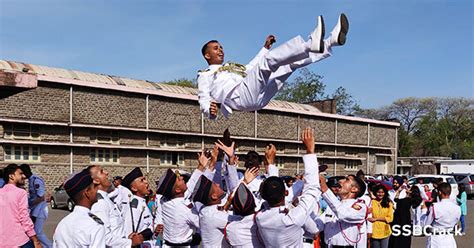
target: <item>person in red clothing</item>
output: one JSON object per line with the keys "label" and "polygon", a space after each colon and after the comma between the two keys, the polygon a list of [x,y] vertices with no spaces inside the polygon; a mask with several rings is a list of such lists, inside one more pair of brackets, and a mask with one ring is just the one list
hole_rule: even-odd
{"label": "person in red clothing", "polygon": [[2,218],[0,218],[0,238],[2,247],[42,247],[40,242],[37,238],[33,223],[29,215],[27,192],[20,187],[24,186],[26,177],[18,165],[14,164],[11,164],[4,168],[4,173],[3,178],[6,184],[3,188],[0,188],[0,194],[3,198],[0,202],[0,209],[2,209]]}

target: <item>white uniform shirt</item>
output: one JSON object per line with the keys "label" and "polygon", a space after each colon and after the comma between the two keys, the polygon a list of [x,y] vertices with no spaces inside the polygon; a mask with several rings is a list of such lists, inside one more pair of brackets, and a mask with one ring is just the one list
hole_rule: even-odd
{"label": "white uniform shirt", "polygon": [[[231,95],[233,90],[243,81],[243,77],[238,74],[224,71],[216,74],[217,70],[223,65],[209,65],[208,69],[200,73],[199,71],[197,80],[198,84],[199,93],[198,93],[201,110],[207,118],[209,115],[210,103],[212,99],[221,104],[221,112],[226,118],[232,111],[232,106],[232,101],[226,101],[229,96]],[[253,60],[246,66],[246,70],[249,70],[254,67],[257,62],[268,52],[268,49],[262,48]]]}
{"label": "white uniform shirt", "polygon": [[113,196],[112,195],[116,197],[113,200],[114,202],[117,206],[119,210],[122,214],[122,217],[124,217],[123,212],[124,207],[129,204],[130,200],[131,200],[132,192],[127,188],[121,185],[119,185],[114,191],[109,194],[109,197]]}
{"label": "white uniform shirt", "polygon": [[[460,206],[454,203],[449,199],[443,199],[439,202],[433,203],[428,212],[425,208],[423,216],[422,214],[421,221],[425,226],[431,226],[434,232],[441,232],[450,230],[452,231],[455,226],[458,222],[460,218],[461,214]],[[429,236],[426,245],[432,248],[456,247],[456,243],[453,234],[436,235]]]}
{"label": "white uniform shirt", "polygon": [[30,204],[36,199],[40,197],[44,197],[46,192],[45,184],[43,179],[36,175],[33,175],[29,178],[28,183],[29,193],[28,200],[30,208],[31,214],[33,216],[39,218],[46,218],[48,217],[47,208],[47,202],[44,200],[34,206]]}
{"label": "white uniform shirt", "polygon": [[130,247],[132,243],[131,239],[128,239],[124,229],[124,221],[119,210],[114,202],[109,198],[107,193],[101,190],[98,190],[98,196],[97,194],[98,201],[91,207],[91,212],[98,217],[104,222],[105,232],[106,245],[110,247]]}
{"label": "white uniform shirt", "polygon": [[76,205],[73,211],[61,220],[56,228],[53,238],[53,247],[59,247],[57,248],[68,247],[105,247],[105,230],[104,225],[99,223],[101,220],[95,220],[90,214],[90,210],[82,206]]}
{"label": "white uniform shirt", "polygon": [[227,224],[225,231],[226,238],[229,243],[232,247],[238,247],[242,248],[247,247],[265,247],[260,242],[257,235],[257,226],[254,220],[254,214],[243,217],[241,216],[233,216],[237,219]]}
{"label": "white uniform shirt", "polygon": [[[140,233],[146,229],[150,229],[153,232],[155,228],[153,226],[153,217],[148,207],[145,199],[139,196],[133,195],[132,198],[132,203],[136,199],[138,203],[136,207],[131,207],[131,204],[125,205],[122,214],[124,218],[125,232],[127,237],[133,232],[132,228],[134,228],[136,232]],[[133,223],[132,220],[132,213],[133,215]]]}
{"label": "white uniform shirt", "polygon": [[324,224],[325,242],[329,245],[350,246],[354,246],[361,241],[362,235],[366,235],[365,230],[361,230],[363,223],[366,219],[367,211],[367,207],[363,202],[359,202],[354,199],[346,199],[341,201],[329,190],[322,195],[328,204],[325,214],[321,216],[322,220],[316,223],[320,229]]}
{"label": "white uniform shirt", "polygon": [[302,247],[303,243],[303,227],[309,218],[310,213],[314,211],[317,202],[320,195],[319,187],[318,168],[317,158],[315,154],[309,154],[303,156],[305,171],[305,181],[302,195],[297,206],[287,212],[281,209],[285,207],[274,207],[257,213],[256,220],[260,236],[265,246],[270,247]]}
{"label": "white uniform shirt", "polygon": [[164,240],[175,244],[179,244],[186,243],[192,240],[192,236],[195,231],[199,228],[199,217],[197,212],[194,207],[189,209],[183,197],[179,197],[171,200],[166,201],[162,198],[160,202],[161,206],[162,215],[164,228],[163,237]]}
{"label": "white uniform shirt", "polygon": [[218,210],[218,205],[212,205],[210,206],[205,206],[200,210],[199,215],[199,221],[200,229],[202,240],[202,247],[227,247],[228,244],[224,237],[223,231],[228,222],[230,222],[236,218],[225,211]]}

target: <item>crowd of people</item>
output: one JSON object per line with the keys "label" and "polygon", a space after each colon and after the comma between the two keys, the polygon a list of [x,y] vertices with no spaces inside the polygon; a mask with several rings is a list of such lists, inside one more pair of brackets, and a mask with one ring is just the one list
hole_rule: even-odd
{"label": "crowd of people", "polygon": [[[123,177],[115,176],[111,182],[108,171],[98,165],[92,165],[73,175],[64,182],[64,189],[75,204],[74,210],[60,221],[50,242],[42,230],[48,214],[44,181],[32,172],[28,165],[10,164],[3,169],[4,186],[0,190],[2,215],[0,229],[0,239],[5,247],[246,247],[403,247],[411,247],[411,237],[416,226],[428,227],[427,247],[456,247],[454,229],[461,220],[461,232],[465,232],[466,194],[461,187],[457,201],[450,200],[451,184],[436,181],[434,191],[426,190],[423,184],[416,184],[410,187],[404,178],[396,176],[391,180],[366,181],[361,170],[357,174],[327,180],[323,173],[327,166],[319,165],[315,151],[314,129],[308,128],[301,133],[301,139],[307,150],[303,156],[304,173],[295,178],[284,180],[275,164],[276,146],[269,144],[262,159],[256,151],[250,151],[241,163],[235,152],[235,145],[227,131],[222,139],[217,141],[212,150],[198,153],[198,165],[189,178],[182,175],[180,170],[168,169],[153,187],[138,166]],[[240,163],[246,171],[240,174],[237,169]],[[28,191],[23,189],[28,178]]]}

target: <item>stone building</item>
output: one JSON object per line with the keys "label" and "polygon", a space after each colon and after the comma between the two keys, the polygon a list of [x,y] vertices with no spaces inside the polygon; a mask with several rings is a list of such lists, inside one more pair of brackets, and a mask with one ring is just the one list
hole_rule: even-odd
{"label": "stone building", "polygon": [[367,174],[382,173],[394,174],[396,165],[398,123],[323,113],[313,106],[273,100],[264,110],[256,112],[236,112],[228,119],[219,116],[217,121],[211,121],[203,117],[200,113],[196,89],[154,83],[147,81],[0,60],[0,164],[19,163],[30,163],[33,170],[45,179],[50,190],[58,185],[71,173],[92,164],[101,164],[113,175],[125,175],[133,166],[140,166],[155,181],[165,168],[179,168],[189,171],[196,166],[196,153],[204,147],[210,148],[228,127],[238,146],[237,152],[242,155],[253,149],[262,154],[266,145],[271,142],[277,146],[277,163],[283,174],[294,174],[302,169],[301,155],[305,150],[299,139],[300,130],[308,126],[316,128],[316,147],[320,163],[329,164],[328,174],[351,174],[362,168]]}

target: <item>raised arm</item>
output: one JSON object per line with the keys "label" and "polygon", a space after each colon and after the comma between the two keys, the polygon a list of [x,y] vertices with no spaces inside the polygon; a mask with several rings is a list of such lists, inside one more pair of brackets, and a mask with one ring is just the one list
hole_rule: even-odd
{"label": "raised arm", "polygon": [[319,174],[317,158],[315,153],[314,136],[314,131],[310,128],[306,128],[302,134],[302,140],[306,147],[307,152],[303,157],[305,171],[304,175],[305,179],[302,196],[298,204],[298,206],[290,210],[288,214],[288,218],[284,218],[284,222],[292,223],[302,227],[305,224],[306,220],[310,214],[315,208],[317,199],[320,193],[318,190],[319,182],[317,175]]}
{"label": "raised arm", "polygon": [[261,58],[267,54],[269,50],[276,41],[276,39],[274,35],[268,35],[266,39],[263,47],[251,61],[246,65],[246,69],[249,70],[253,68],[258,62]]}

